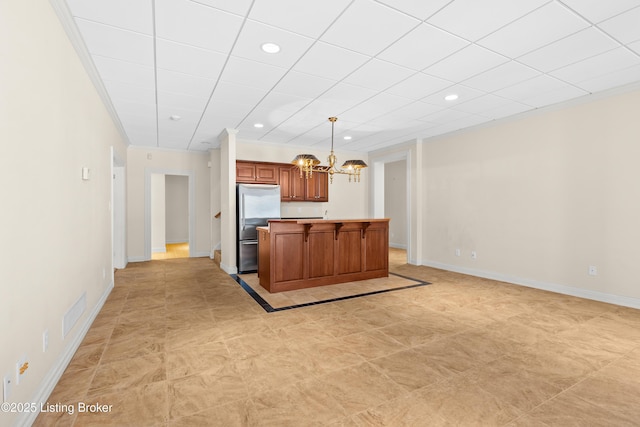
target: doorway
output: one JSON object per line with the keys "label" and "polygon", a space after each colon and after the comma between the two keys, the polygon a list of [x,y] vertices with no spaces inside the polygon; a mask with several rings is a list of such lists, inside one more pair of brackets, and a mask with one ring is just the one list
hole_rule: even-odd
{"label": "doorway", "polygon": [[[171,249],[182,257],[190,257],[194,251],[195,207],[195,184],[193,171],[186,171],[163,169],[150,169],[145,169],[145,260],[154,259],[152,253],[167,253],[167,244],[182,244],[181,250],[175,251],[176,247]],[[177,214],[181,219],[178,224],[174,218]]]}
{"label": "doorway", "polygon": [[123,269],[127,266],[126,245],[126,192],[125,169],[125,162],[118,156],[113,147],[111,147],[111,165],[112,185],[111,189],[112,235],[112,273],[114,269]]}
{"label": "doorway", "polygon": [[189,257],[189,206],[188,177],[180,175],[160,174],[152,174],[151,183],[151,200],[152,260],[168,259]]}

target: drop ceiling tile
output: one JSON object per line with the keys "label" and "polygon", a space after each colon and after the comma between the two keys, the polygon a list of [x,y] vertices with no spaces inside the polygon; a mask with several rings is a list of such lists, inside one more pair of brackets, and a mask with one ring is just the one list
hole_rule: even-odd
{"label": "drop ceiling tile", "polygon": [[370,99],[367,100],[350,109],[342,114],[346,120],[357,122],[366,122],[376,118],[388,112],[408,105],[414,102],[412,100],[383,92]]}
{"label": "drop ceiling tile", "polygon": [[143,88],[155,90],[155,80],[154,69],[151,67],[94,55],[92,59],[102,79],[137,86]]}
{"label": "drop ceiling tile", "polygon": [[253,0],[236,0],[232,1],[224,0],[193,0],[194,2],[209,6],[214,8],[219,9],[239,15],[244,16],[246,15]]}
{"label": "drop ceiling tile", "polygon": [[640,56],[640,40],[637,41],[629,44],[628,43],[627,47]]}
{"label": "drop ceiling tile", "polygon": [[376,90],[383,90],[407,78],[415,73],[415,71],[384,61],[373,59],[367,63],[344,79],[344,82]]}
{"label": "drop ceiling tile", "polygon": [[439,29],[428,24],[422,23],[408,34],[390,46],[376,57],[417,71],[422,70],[450,55],[469,45],[468,41]]}
{"label": "drop ceiling tile", "polygon": [[482,1],[472,0],[457,0],[449,4],[429,19],[428,22],[438,27],[471,41],[475,41],[485,36],[534,10],[546,3],[548,0],[515,1],[511,0],[486,0]]}
{"label": "drop ceiling tile", "polygon": [[273,91],[271,90],[259,104],[259,108],[265,110],[270,109],[294,113],[303,108],[313,100],[312,98],[306,98]]}
{"label": "drop ceiling tile", "polygon": [[593,23],[597,23],[612,17],[640,5],[639,0],[609,0],[605,1],[599,0],[562,0],[563,3]]}
{"label": "drop ceiling tile", "polygon": [[588,27],[590,24],[556,2],[551,2],[546,5],[528,14],[482,39],[477,43],[508,57],[515,58]]}
{"label": "drop ceiling tile", "polygon": [[[202,112],[206,106],[208,101],[208,97],[198,97],[189,95],[158,91],[158,107],[163,108],[172,109],[176,110],[181,109]],[[179,112],[174,114],[180,114]]]}
{"label": "drop ceiling tile", "polygon": [[153,38],[143,34],[81,19],[77,19],[76,23],[81,33],[89,52],[93,55],[97,55],[112,58],[143,65],[153,66],[154,62],[154,53]]}
{"label": "drop ceiling tile", "polygon": [[640,40],[640,25],[637,24],[640,22],[640,6],[616,16],[599,24],[598,27],[604,30],[618,41],[622,43],[631,43]]}
{"label": "drop ceiling tile", "polygon": [[156,32],[157,37],[223,53],[229,53],[243,22],[242,17],[187,0],[155,0]]}
{"label": "drop ceiling tile", "polygon": [[249,15],[250,19],[310,37],[317,38],[321,35],[349,4],[350,0],[324,0],[321,2],[301,2],[298,0],[258,0],[254,4]]}
{"label": "drop ceiling tile", "polygon": [[274,91],[285,94],[307,98],[315,98],[337,83],[337,81],[311,75],[295,71],[289,71],[278,83],[274,89]]}
{"label": "drop ceiling tile", "polygon": [[415,17],[421,20],[425,20],[437,12],[442,8],[453,1],[451,0],[432,0],[428,1],[420,0],[380,0],[379,2],[384,4],[397,10]]}
{"label": "drop ceiling tile", "polygon": [[149,35],[153,35],[153,27],[152,0],[139,0],[133,2],[129,0],[112,0],[108,1],[100,0],[67,0],[67,3],[73,16],[83,18],[87,20],[98,22],[133,31]]}
{"label": "drop ceiling tile", "polygon": [[578,86],[587,91],[592,92],[596,92],[618,87],[628,84],[637,83],[640,75],[640,65],[636,65],[628,68],[622,69],[600,76],[580,82]]}
{"label": "drop ceiling tile", "polygon": [[548,75],[541,75],[525,81],[494,92],[496,95],[516,101],[521,102],[537,94],[557,90],[565,86],[565,83]]}
{"label": "drop ceiling tile", "polygon": [[126,130],[125,131],[130,144],[134,146],[147,147],[157,147],[157,132],[150,133],[138,132]]}
{"label": "drop ceiling tile", "polygon": [[186,74],[178,73],[162,69],[157,69],[157,90],[167,92],[207,98],[210,96],[215,84],[215,80],[207,79]]}
{"label": "drop ceiling tile", "polygon": [[[249,129],[255,132],[261,132],[264,134],[269,132],[277,126],[291,117],[293,113],[289,111],[282,110],[275,108],[261,108],[259,107],[250,112],[238,126],[238,129]],[[264,127],[260,129],[253,126],[257,123],[261,123]]]}
{"label": "drop ceiling tile", "polygon": [[[248,20],[245,24],[237,40],[232,52],[234,56],[248,59],[280,67],[289,68],[308,50],[314,41],[313,39],[258,22]],[[272,42],[278,44],[281,48],[280,52],[275,54],[264,52],[261,47],[264,42]]]}
{"label": "drop ceiling tile", "polygon": [[154,105],[156,102],[155,90],[151,88],[142,87],[124,83],[108,80],[103,80],[103,83],[111,98],[119,99],[142,104]]}
{"label": "drop ceiling tile", "polygon": [[[486,93],[463,85],[454,85],[445,89],[432,94],[420,100],[429,104],[439,106],[445,108],[452,108],[459,104],[463,103],[484,95]],[[458,95],[458,99],[451,101],[446,100],[445,97],[450,94],[454,94]]]}
{"label": "drop ceiling tile", "polygon": [[466,117],[471,115],[466,112],[458,110],[450,109],[444,109],[437,112],[429,114],[421,118],[422,120],[439,125],[463,120]]}
{"label": "drop ceiling tile", "polygon": [[588,92],[573,86],[566,85],[557,89],[534,95],[523,100],[523,103],[534,106],[539,108],[576,98],[581,96],[588,95]]}
{"label": "drop ceiling tile", "polygon": [[513,101],[493,95],[487,94],[459,104],[453,107],[453,109],[477,115],[482,115],[487,111],[505,106],[513,103]]}
{"label": "drop ceiling tile", "polygon": [[450,81],[442,79],[419,72],[388,89],[386,92],[396,95],[415,100],[421,99],[427,96],[446,88],[454,85],[454,83]]}
{"label": "drop ceiling tile", "polygon": [[517,60],[521,62],[543,72],[548,72],[562,67],[597,55],[617,47],[617,43],[596,28],[590,27],[586,29],[527,54]]}
{"label": "drop ceiling tile", "polygon": [[414,18],[398,12],[384,5],[366,0],[355,0],[330,28],[320,37],[323,41],[371,56],[376,55],[388,46],[418,25],[420,21]]}
{"label": "drop ceiling tile", "polygon": [[[278,67],[271,65],[242,58],[231,56],[228,61],[226,66],[221,76],[221,81],[255,88],[263,90],[271,90],[285,74],[287,69]],[[259,80],[256,76],[260,76]]]}
{"label": "drop ceiling tile", "polygon": [[466,86],[487,92],[492,92],[532,78],[541,74],[541,73],[527,66],[515,61],[510,61],[482,73],[464,81],[463,84]]}
{"label": "drop ceiling tile", "polygon": [[567,66],[551,72],[550,74],[564,81],[575,84],[601,76],[640,64],[640,56],[634,54],[624,47],[621,47]]}
{"label": "drop ceiling tile", "polygon": [[233,123],[227,123],[225,127],[234,127],[243,119],[255,108],[255,104],[246,104],[229,101],[221,102],[216,102],[214,97],[211,103],[210,102],[206,108],[205,116],[226,116],[233,117],[234,119]]}
{"label": "drop ceiling tile", "polygon": [[443,109],[443,107],[425,103],[423,102],[417,101],[401,107],[392,111],[385,113],[385,116],[389,116],[391,120],[394,120],[400,122],[404,120],[413,120],[424,117],[429,114],[432,114]]}
{"label": "drop ceiling tile", "polygon": [[316,42],[311,48],[300,60],[293,68],[293,70],[328,79],[335,80],[340,80],[368,61],[369,57],[355,52],[344,49],[326,43]]}
{"label": "drop ceiling tile", "polygon": [[514,115],[519,114],[531,110],[532,108],[531,106],[513,101],[503,105],[499,106],[495,108],[488,109],[478,115],[490,118],[493,120],[495,120]]}
{"label": "drop ceiling tile", "polygon": [[216,52],[188,45],[178,43],[162,39],[156,39],[156,62],[158,68],[190,75],[216,80],[218,77],[226,60],[226,55]]}
{"label": "drop ceiling tile", "polygon": [[260,101],[269,91],[228,82],[220,82],[216,87],[213,95],[211,99],[211,105],[219,104],[223,105],[228,102],[253,106],[257,105]]}
{"label": "drop ceiling tile", "polygon": [[344,83],[339,83],[317,98],[318,101],[323,101],[335,105],[336,113],[343,111],[363,102],[370,98],[374,97],[378,92],[370,89]]}
{"label": "drop ceiling tile", "polygon": [[481,73],[495,67],[508,61],[504,56],[497,54],[477,45],[470,45],[424,70],[424,73],[447,80],[461,81]]}

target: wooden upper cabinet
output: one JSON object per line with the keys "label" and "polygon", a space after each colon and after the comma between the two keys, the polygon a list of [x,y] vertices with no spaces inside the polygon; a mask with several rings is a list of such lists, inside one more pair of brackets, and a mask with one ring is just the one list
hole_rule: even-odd
{"label": "wooden upper cabinet", "polygon": [[309,201],[324,202],[328,202],[328,173],[322,172],[314,172],[310,178],[306,179],[306,189],[305,198]]}
{"label": "wooden upper cabinet", "polygon": [[281,202],[301,201],[328,202],[328,174],[323,172],[314,172],[311,177],[307,179],[304,174],[302,175],[297,167],[287,164],[245,161],[236,161],[236,183],[280,184],[281,189]]}
{"label": "wooden upper cabinet", "polygon": [[278,174],[279,170],[278,166],[275,164],[264,164],[256,163],[256,183],[275,184],[279,184],[279,178]]}
{"label": "wooden upper cabinet", "polygon": [[236,183],[250,183],[273,184],[279,184],[278,168],[279,169],[277,164],[264,163],[244,161],[236,161]]}
{"label": "wooden upper cabinet", "polygon": [[256,183],[256,170],[255,163],[248,162],[244,162],[236,161],[236,183]]}

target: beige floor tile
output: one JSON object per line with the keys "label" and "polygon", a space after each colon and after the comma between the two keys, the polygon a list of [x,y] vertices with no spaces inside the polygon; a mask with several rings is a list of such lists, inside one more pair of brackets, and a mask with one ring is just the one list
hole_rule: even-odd
{"label": "beige floor tile", "polygon": [[428,357],[425,354],[415,350],[404,350],[396,353],[369,361],[369,363],[395,382],[403,387],[408,391],[412,391],[444,380],[447,377],[430,366]]}

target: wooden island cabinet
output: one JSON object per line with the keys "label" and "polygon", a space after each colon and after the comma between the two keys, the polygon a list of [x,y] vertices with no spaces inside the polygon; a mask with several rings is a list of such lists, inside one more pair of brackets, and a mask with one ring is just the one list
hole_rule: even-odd
{"label": "wooden island cabinet", "polygon": [[269,227],[258,227],[258,273],[260,285],[271,293],[383,277],[388,277],[388,231],[389,219],[357,219],[355,220],[269,220]]}

